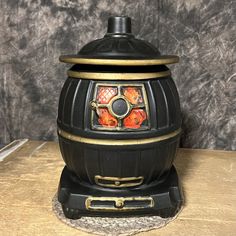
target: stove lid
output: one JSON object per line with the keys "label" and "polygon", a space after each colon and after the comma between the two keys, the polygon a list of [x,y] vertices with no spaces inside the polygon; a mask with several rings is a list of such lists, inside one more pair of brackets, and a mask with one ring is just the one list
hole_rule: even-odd
{"label": "stove lid", "polygon": [[103,38],[95,40],[87,44],[81,49],[77,55],[64,55],[60,57],[60,61],[73,64],[82,64],[105,65],[132,66],[159,65],[177,63],[179,60],[179,56],[169,55],[162,56],[156,47],[146,41],[138,39],[131,33],[131,18],[124,16],[118,16],[116,17],[110,17],[108,20],[108,25],[107,32]]}

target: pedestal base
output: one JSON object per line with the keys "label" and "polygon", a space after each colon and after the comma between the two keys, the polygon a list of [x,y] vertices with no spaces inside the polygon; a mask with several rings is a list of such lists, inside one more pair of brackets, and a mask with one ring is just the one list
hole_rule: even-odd
{"label": "pedestal base", "polygon": [[138,188],[125,188],[121,190],[99,187],[95,185],[85,185],[76,180],[72,173],[65,167],[62,173],[58,190],[58,200],[62,205],[63,211],[66,217],[72,219],[77,219],[83,216],[107,216],[112,217],[142,215],[157,215],[165,218],[174,216],[177,213],[181,206],[183,201],[181,190],[179,184],[177,173],[173,165],[169,174],[165,181],[156,185],[148,186],[150,185],[144,185]]}

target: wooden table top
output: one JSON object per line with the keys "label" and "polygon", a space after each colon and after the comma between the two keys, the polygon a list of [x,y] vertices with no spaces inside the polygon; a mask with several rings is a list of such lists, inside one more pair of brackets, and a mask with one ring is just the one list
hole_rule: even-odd
{"label": "wooden table top", "polygon": [[[71,228],[58,220],[52,211],[52,199],[57,190],[60,176],[64,163],[60,154],[58,144],[54,142],[29,141],[6,157],[0,164],[0,235],[6,236],[11,235],[72,235],[79,235],[84,236],[90,234]],[[178,218],[163,228],[138,234],[139,236],[144,235],[166,235],[171,236],[182,235],[186,236],[201,235],[207,236],[220,235],[236,235],[236,152],[217,151],[209,150],[179,149],[175,163],[182,183],[185,199],[185,206]]]}

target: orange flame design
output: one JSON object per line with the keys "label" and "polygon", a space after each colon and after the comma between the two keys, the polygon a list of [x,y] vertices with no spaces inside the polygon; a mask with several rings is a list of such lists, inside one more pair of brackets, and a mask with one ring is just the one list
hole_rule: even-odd
{"label": "orange flame design", "polygon": [[147,119],[147,115],[145,111],[142,109],[133,109],[129,115],[129,116],[125,118],[123,123],[126,128],[140,128],[141,124]]}
{"label": "orange flame design", "polygon": [[133,104],[138,104],[143,102],[143,98],[142,98],[140,90],[137,88],[132,87],[128,87],[124,89],[124,96]]}
{"label": "orange flame design", "polygon": [[100,108],[98,111],[99,118],[98,120],[99,124],[103,125],[101,126],[110,127],[117,127],[118,123],[117,119],[112,116],[108,111],[107,108]]}

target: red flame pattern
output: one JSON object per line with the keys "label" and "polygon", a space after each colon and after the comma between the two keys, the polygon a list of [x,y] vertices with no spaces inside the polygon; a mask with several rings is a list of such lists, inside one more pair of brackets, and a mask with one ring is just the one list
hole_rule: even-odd
{"label": "red flame pattern", "polygon": [[[140,128],[142,124],[147,118],[147,114],[145,110],[145,106],[143,103],[144,101],[142,96],[142,92],[140,88],[141,87],[133,86],[135,87],[130,86],[126,86],[122,88],[121,87],[121,92],[126,98],[134,107],[130,112],[128,116],[124,118],[122,123],[124,128],[136,129]],[[108,104],[112,98],[116,96],[118,93],[118,87],[112,86],[99,86],[97,92],[97,97],[96,95],[97,103],[100,104]],[[118,119],[110,114],[108,108],[104,107],[105,108],[99,108],[97,109],[98,119],[98,123],[104,127],[111,128],[119,127],[118,126]]]}
{"label": "red flame pattern", "polygon": [[118,123],[117,119],[114,117],[109,113],[107,108],[100,108],[99,110],[98,108],[99,115],[98,113],[99,117],[98,121],[102,126],[109,127],[117,127]]}
{"label": "red flame pattern", "polygon": [[143,102],[143,100],[140,89],[139,88],[131,87],[127,87],[123,89],[124,96],[133,104],[139,104]]}
{"label": "red flame pattern", "polygon": [[108,104],[111,99],[117,94],[117,88],[114,87],[102,86],[98,88],[97,98],[97,102],[100,104]]}
{"label": "red flame pattern", "polygon": [[141,125],[143,122],[143,121],[147,119],[147,115],[145,111],[142,109],[133,109],[129,115],[125,118],[123,123],[126,128],[136,128],[136,129],[141,127]]}

